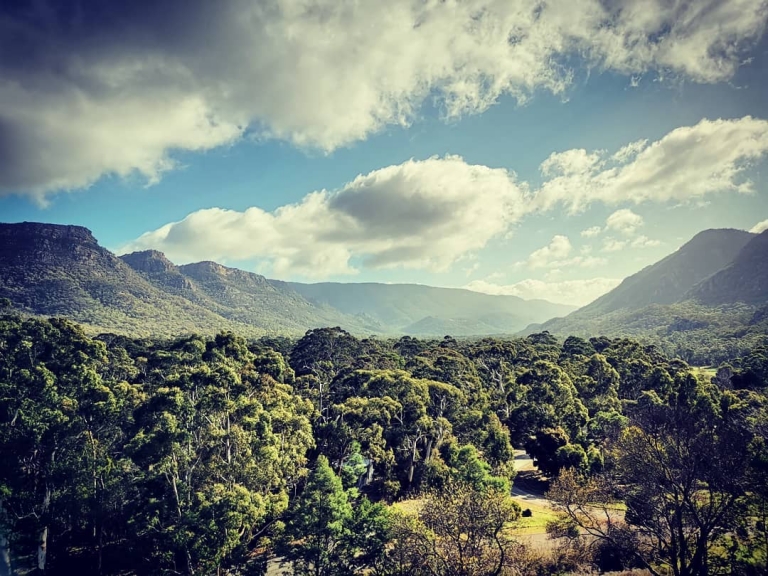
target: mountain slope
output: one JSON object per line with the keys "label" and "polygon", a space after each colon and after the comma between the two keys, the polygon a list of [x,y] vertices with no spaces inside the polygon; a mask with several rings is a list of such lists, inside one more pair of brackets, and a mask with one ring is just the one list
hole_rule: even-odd
{"label": "mountain slope", "polygon": [[369,318],[396,332],[441,335],[449,333],[453,335],[472,335],[508,333],[518,331],[528,324],[573,311],[573,307],[537,300],[528,301],[514,296],[494,296],[462,289],[440,288],[413,284],[343,283],[322,283],[312,284],[272,282],[277,285],[287,285],[313,303],[329,305],[347,314]]}
{"label": "mountain slope", "polygon": [[708,230],[697,235],[679,250],[627,279],[618,287],[589,305],[563,318],[555,318],[542,324],[528,326],[522,334],[545,330],[562,337],[573,335],[586,337],[598,335],[613,337],[629,336],[643,339],[661,345],[670,354],[679,356],[691,362],[720,362],[736,357],[765,335],[768,322],[768,233],[757,235],[735,230]]}
{"label": "mountain slope", "polygon": [[222,316],[272,331],[303,332],[313,327],[339,325],[354,333],[381,332],[379,324],[350,316],[328,306],[311,303],[290,288],[277,286],[261,275],[223,266],[213,262],[200,262],[177,267],[183,276],[193,281],[198,290],[206,295],[211,302],[209,306]]}
{"label": "mountain slope", "polygon": [[748,232],[732,229],[717,229],[700,232],[675,252],[656,263],[627,278],[616,288],[574,313],[580,317],[589,317],[622,309],[639,309],[651,304],[670,304],[680,301],[693,286],[728,265],[755,235]]}
{"label": "mountain slope", "polygon": [[761,305],[768,304],[768,230],[753,238],[739,253],[733,261],[716,273],[697,284],[685,295],[685,299],[690,299],[702,304],[713,306],[731,303],[739,302],[751,305]]}
{"label": "mountain slope", "polygon": [[98,329],[138,335],[158,334],[167,335],[193,331],[212,331],[224,328],[235,329],[248,333],[257,333],[248,326],[227,321],[214,313],[186,299],[161,291],[151,284],[124,262],[99,245],[88,229],[77,226],[63,226],[33,223],[0,224],[0,298],[9,298],[16,308],[31,314],[64,316]]}
{"label": "mountain slope", "polygon": [[125,255],[119,257],[156,287],[166,292],[183,297],[229,320],[251,326],[264,331],[300,334],[313,327],[332,325],[343,325],[350,330],[359,332],[374,331],[378,328],[349,317],[335,310],[312,305],[292,290],[279,290],[263,276],[207,261],[180,266],[176,266],[160,252],[149,250]]}
{"label": "mountain slope", "polygon": [[270,280],[252,273],[206,261],[177,267],[160,252],[150,250],[117,257],[100,245],[86,228],[35,223],[0,224],[0,298],[8,297],[16,308],[28,314],[65,316],[84,324],[94,331],[108,331],[138,336],[233,330],[251,337],[273,332],[297,336],[312,328],[338,325],[356,334],[402,334],[406,332],[438,336],[449,333],[459,336],[512,333],[532,322],[568,312],[571,308],[542,301],[527,301],[511,296],[493,296],[462,290],[412,285],[356,284],[296,284]]}

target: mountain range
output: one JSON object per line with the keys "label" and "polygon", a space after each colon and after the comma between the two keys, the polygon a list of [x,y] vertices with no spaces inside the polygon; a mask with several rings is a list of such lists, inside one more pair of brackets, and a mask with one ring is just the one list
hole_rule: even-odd
{"label": "mountain range", "polygon": [[669,256],[627,278],[616,288],[587,305],[565,316],[527,327],[522,335],[546,330],[555,335],[592,336],[596,335],[645,337],[652,340],[675,344],[675,352],[679,353],[684,347],[695,348],[717,336],[717,343],[710,342],[709,346],[736,346],[746,335],[764,336],[768,331],[768,231],[756,234],[734,229],[718,229],[702,231]]}
{"label": "mountain range", "polygon": [[15,224],[0,224],[0,298],[8,298],[16,309],[28,314],[69,317],[93,331],[107,331],[137,336],[208,332],[227,329],[251,336],[267,334],[297,335],[320,326],[340,326],[356,334],[411,334],[423,336],[509,334],[523,329],[526,325],[571,312],[575,308],[539,300],[528,301],[512,296],[494,296],[463,290],[404,284],[302,284],[270,280],[260,275],[208,261],[176,266],[158,251],[135,252],[118,257],[99,244],[88,229],[83,227],[24,222]]}
{"label": "mountain range", "polygon": [[150,250],[117,256],[99,244],[88,229],[81,227],[24,222],[0,225],[0,298],[8,298],[15,309],[28,314],[68,317],[83,324],[91,331],[106,331],[137,336],[232,330],[252,337],[267,334],[298,335],[318,326],[339,326],[359,335],[475,336],[531,333],[546,330],[558,336],[633,336],[674,345],[676,354],[686,347],[696,347],[717,335],[717,346],[728,346],[745,336],[768,333],[768,231],[758,234],[732,229],[705,230],[665,258],[625,279],[618,287],[580,309],[540,300],[526,300],[513,296],[494,296],[466,290],[409,284],[284,282],[209,261],[176,266],[160,252]]}

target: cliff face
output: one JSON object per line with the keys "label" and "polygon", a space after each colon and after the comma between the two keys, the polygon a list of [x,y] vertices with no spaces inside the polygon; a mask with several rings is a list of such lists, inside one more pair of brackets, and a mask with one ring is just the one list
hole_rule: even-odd
{"label": "cliff face", "polygon": [[310,329],[336,325],[357,334],[396,334],[406,332],[442,336],[449,332],[458,335],[477,335],[511,333],[530,323],[566,313],[572,308],[541,301],[527,301],[511,296],[492,296],[464,290],[412,285],[356,284],[294,284],[269,280],[261,275],[208,261],[176,266],[159,251],[147,250],[118,257],[99,245],[89,230],[82,227],[34,223],[0,224],[0,298],[9,298],[16,309],[33,314],[64,316],[104,331],[134,335],[175,335],[192,332],[212,333],[230,329],[247,336],[269,333],[300,335]]}
{"label": "cliff face", "polygon": [[273,288],[266,278],[260,275],[235,268],[227,267],[212,261],[203,261],[180,266],[179,269],[184,275],[202,283],[209,283],[213,284],[222,283],[230,283],[241,287],[250,286],[272,291]]}
{"label": "cliff face", "polygon": [[135,270],[142,272],[151,274],[172,272],[178,270],[176,266],[166,258],[162,252],[151,250],[136,252],[121,256],[121,259]]}
{"label": "cliff face", "polygon": [[144,276],[157,286],[177,294],[186,294],[195,290],[194,284],[182,274],[179,268],[166,258],[162,252],[151,250],[136,252],[119,257],[134,270]]}
{"label": "cliff face", "polygon": [[105,250],[100,247],[89,229],[78,226],[65,226],[24,222],[16,224],[5,224],[0,227],[0,262],[9,265],[50,265],[65,266],[71,262],[85,263],[103,260]]}
{"label": "cliff face", "polygon": [[[0,224],[0,298],[9,298],[16,309],[33,314],[63,316],[104,330],[132,335],[175,334],[196,331],[210,332],[222,329],[235,329],[248,334],[247,329],[172,293],[159,289],[126,263],[98,244],[89,230],[82,227],[32,223]],[[157,254],[146,259],[148,268],[163,269],[167,264]],[[176,271],[183,285],[189,281]]]}
{"label": "cliff face", "polygon": [[337,311],[313,305],[290,289],[281,290],[272,285],[262,276],[210,262],[204,262],[180,267],[173,264],[160,252],[150,250],[118,257],[99,245],[89,230],[82,227],[32,223],[0,224],[0,298],[8,298],[16,309],[29,313],[50,316],[63,316],[94,327],[98,330],[138,336],[149,335],[175,335],[193,332],[214,333],[223,330],[232,330],[247,336],[260,336],[267,331],[298,335],[318,326],[344,325],[355,331],[369,331],[369,327]]}

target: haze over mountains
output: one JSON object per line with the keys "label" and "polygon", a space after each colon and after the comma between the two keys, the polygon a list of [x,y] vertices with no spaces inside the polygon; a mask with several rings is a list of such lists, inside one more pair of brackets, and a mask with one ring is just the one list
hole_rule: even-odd
{"label": "haze over mountains", "polygon": [[194,331],[203,332],[231,329],[250,336],[269,333],[295,335],[319,326],[340,326],[357,334],[475,335],[513,333],[531,323],[573,311],[573,307],[541,301],[528,301],[512,296],[492,296],[464,290],[412,285],[356,284],[327,284],[309,285],[269,280],[260,275],[206,261],[177,267],[160,252],[149,250],[118,257],[99,245],[88,229],[80,227],[34,223],[0,224],[0,298],[9,298],[14,306],[27,313],[65,316],[101,330],[140,335],[159,334],[168,335]]}

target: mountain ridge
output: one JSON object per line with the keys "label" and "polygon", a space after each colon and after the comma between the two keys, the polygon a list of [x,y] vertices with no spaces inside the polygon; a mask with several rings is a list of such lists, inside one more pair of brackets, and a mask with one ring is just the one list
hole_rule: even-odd
{"label": "mountain ridge", "polygon": [[[542,300],[527,300],[514,296],[491,295],[460,288],[446,288],[404,283],[388,284],[370,282],[364,283],[348,283],[326,282],[310,284],[293,282],[271,281],[287,285],[312,302],[325,303],[345,313],[354,315],[365,314],[386,325],[398,326],[401,331],[409,334],[426,332],[413,332],[415,324],[428,319],[436,326],[441,322],[454,327],[455,335],[470,335],[479,333],[470,327],[477,324],[477,319],[491,315],[497,319],[490,322],[483,322],[482,334],[495,334],[509,332],[509,326],[519,325],[523,327],[530,323],[530,318],[546,316],[572,311],[575,307],[547,302]],[[437,334],[441,331],[430,331],[429,334]]]}
{"label": "mountain ridge", "polygon": [[[431,317],[436,326],[452,327],[457,336],[477,336],[517,332],[533,319],[540,321],[570,308],[540,300],[527,301],[513,296],[491,296],[463,289],[443,288],[412,284],[336,283],[347,291],[362,291],[364,300],[366,290],[390,292],[385,301],[400,301],[400,311],[393,308],[389,314],[367,307],[341,310],[321,298],[311,298],[301,292],[312,291],[305,285],[268,279],[258,274],[208,261],[177,266],[160,251],[148,250],[117,256],[101,246],[87,227],[25,222],[9,224],[0,223],[0,296],[9,298],[14,306],[27,313],[65,316],[98,330],[141,335],[170,335],[198,331],[237,330],[245,335],[254,336],[270,333],[301,334],[310,329],[325,326],[341,326],[354,333],[405,334],[409,327]],[[428,335],[441,336],[445,334],[436,332]]]}
{"label": "mountain ridge", "polygon": [[730,302],[740,302],[759,305],[766,303],[768,291],[768,267],[765,262],[768,257],[768,229],[752,238],[739,253],[733,261],[719,271],[698,283],[688,291],[685,297],[704,304],[715,305]]}
{"label": "mountain ridge", "polygon": [[[740,350],[748,348],[748,340],[764,338],[768,331],[768,231],[759,235],[732,229],[707,230],[697,235],[675,252],[624,280],[619,286],[588,305],[566,316],[551,319],[541,324],[531,324],[518,334],[524,335],[545,330],[557,336],[581,336],[635,337],[666,346],[668,352],[696,362],[693,350],[708,350],[710,357],[725,359],[737,356]],[[699,267],[691,264],[689,255],[705,256],[709,251],[716,256]],[[633,291],[645,291],[639,306],[635,300],[625,304]],[[660,285],[666,289],[661,291],[651,289]],[[658,282],[659,278],[675,281]],[[722,263],[732,254],[730,261]],[[718,270],[711,269],[722,264]]]}
{"label": "mountain ridge", "polygon": [[753,238],[754,234],[740,230],[725,228],[727,229],[710,229],[699,232],[677,250],[656,263],[650,265],[624,279],[617,287],[577,311],[579,315],[611,312],[622,308],[639,309],[651,304],[671,304],[679,301],[682,296],[696,284],[720,270],[734,259],[742,248]]}

